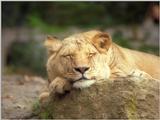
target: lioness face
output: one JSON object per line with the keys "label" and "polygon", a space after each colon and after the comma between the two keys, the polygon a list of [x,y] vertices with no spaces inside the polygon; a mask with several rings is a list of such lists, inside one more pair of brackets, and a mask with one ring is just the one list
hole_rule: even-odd
{"label": "lioness face", "polygon": [[[61,42],[50,38],[47,43],[45,44],[49,46],[49,44],[52,45],[48,48],[50,49],[50,56],[48,60],[47,67],[49,71],[53,71],[54,72],[49,72],[49,74],[57,74],[54,76],[60,76],[74,83],[73,85],[76,87],[85,87],[89,86],[95,82],[100,80],[109,78],[110,74],[110,70],[108,65],[108,61],[109,59],[107,56],[107,52],[109,49],[110,43],[111,41],[106,33],[101,33],[97,31],[92,31],[87,33],[77,34],[72,36],[65,39]],[[48,76],[52,76],[54,75],[50,75]],[[53,49],[56,48],[57,50]]]}

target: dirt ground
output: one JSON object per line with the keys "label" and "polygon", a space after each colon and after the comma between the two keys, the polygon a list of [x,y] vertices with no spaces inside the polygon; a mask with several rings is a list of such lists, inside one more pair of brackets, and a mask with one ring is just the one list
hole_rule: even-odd
{"label": "dirt ground", "polygon": [[2,109],[2,117],[3,119],[16,118],[33,118],[32,114],[32,110],[33,106],[38,99],[39,94],[43,91],[47,83],[43,78],[36,76],[32,76],[14,75],[4,75],[6,76],[2,76],[2,87],[1,85],[2,95],[1,101]]}

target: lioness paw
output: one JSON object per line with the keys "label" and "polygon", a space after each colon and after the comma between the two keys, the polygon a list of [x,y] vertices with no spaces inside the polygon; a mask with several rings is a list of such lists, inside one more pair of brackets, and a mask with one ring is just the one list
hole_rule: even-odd
{"label": "lioness paw", "polygon": [[130,76],[136,77],[145,78],[152,79],[152,76],[145,72],[138,69],[135,69],[131,71],[129,75]]}
{"label": "lioness paw", "polygon": [[62,78],[57,77],[57,78],[53,80],[49,86],[49,89],[50,93],[57,93],[62,94],[66,91],[68,91],[72,88],[71,87],[70,83],[66,80]]}
{"label": "lioness paw", "polygon": [[39,101],[40,103],[44,103],[48,100],[49,96],[49,92],[44,92],[40,94],[39,97]]}

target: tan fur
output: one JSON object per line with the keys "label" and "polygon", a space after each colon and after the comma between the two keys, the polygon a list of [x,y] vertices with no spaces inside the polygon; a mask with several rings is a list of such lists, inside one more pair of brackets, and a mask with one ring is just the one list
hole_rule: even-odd
{"label": "tan fur", "polygon": [[[160,79],[160,58],[156,56],[132,50],[127,49],[119,46],[112,42],[111,37],[106,33],[99,31],[90,31],[82,33],[73,35],[67,38],[62,41],[58,41],[57,39],[49,37],[45,42],[45,44],[50,54],[47,64],[47,70],[50,84],[50,88],[52,88],[50,92],[54,92],[63,93],[65,87],[64,83],[68,83],[72,86],[86,86],[90,86],[90,84],[103,81],[109,79],[120,76],[135,75],[141,77],[145,77],[149,76],[156,79]],[[83,79],[79,81],[77,80],[82,77],[81,73],[76,71],[74,68],[78,68],[81,67],[85,67],[90,68],[83,75],[89,80]]]}

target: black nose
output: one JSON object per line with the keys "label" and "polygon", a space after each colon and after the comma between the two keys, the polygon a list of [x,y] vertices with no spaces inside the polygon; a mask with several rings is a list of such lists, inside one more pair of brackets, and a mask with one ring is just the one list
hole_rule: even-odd
{"label": "black nose", "polygon": [[79,72],[83,74],[85,72],[90,68],[88,67],[75,67],[75,69],[74,67],[75,71]]}

